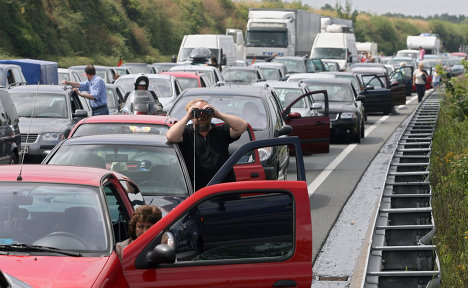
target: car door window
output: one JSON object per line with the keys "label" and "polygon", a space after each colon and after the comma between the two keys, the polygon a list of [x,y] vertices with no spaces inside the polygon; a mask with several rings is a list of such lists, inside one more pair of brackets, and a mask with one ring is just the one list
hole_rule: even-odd
{"label": "car door window", "polygon": [[292,198],[290,193],[280,193],[267,194],[257,193],[253,194],[245,193],[240,193],[217,196],[202,202],[191,209],[168,229],[175,237],[176,258],[179,264],[189,263],[191,265],[204,264],[203,261],[224,261],[228,260],[263,261],[267,258],[277,259],[281,258],[286,259],[294,255],[294,219],[295,211]]}
{"label": "car door window", "polygon": [[115,243],[122,241],[128,238],[128,229],[129,215],[125,212],[126,210],[123,204],[119,199],[117,189],[110,183],[103,188],[105,193],[106,201],[112,223],[114,233]]}
{"label": "car door window", "polygon": [[75,94],[77,93],[71,93],[70,98],[72,110],[74,112],[78,109],[84,109],[82,104],[79,100],[77,95]]}

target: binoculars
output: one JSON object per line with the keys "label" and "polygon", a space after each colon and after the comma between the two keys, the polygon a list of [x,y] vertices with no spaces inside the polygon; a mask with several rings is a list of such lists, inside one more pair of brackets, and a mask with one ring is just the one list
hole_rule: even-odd
{"label": "binoculars", "polygon": [[214,110],[211,108],[201,109],[197,108],[193,108],[191,112],[192,112],[192,116],[195,118],[199,117],[202,113],[203,114],[207,116],[210,116],[214,114]]}

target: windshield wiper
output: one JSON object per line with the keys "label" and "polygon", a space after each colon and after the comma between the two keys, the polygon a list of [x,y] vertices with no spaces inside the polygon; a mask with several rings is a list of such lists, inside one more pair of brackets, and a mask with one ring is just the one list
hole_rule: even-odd
{"label": "windshield wiper", "polygon": [[41,246],[37,245],[33,245],[22,243],[13,243],[15,244],[4,245],[0,245],[0,250],[15,251],[31,251],[50,252],[57,253],[69,256],[80,257],[83,255],[79,252],[69,250],[65,250],[53,247]]}

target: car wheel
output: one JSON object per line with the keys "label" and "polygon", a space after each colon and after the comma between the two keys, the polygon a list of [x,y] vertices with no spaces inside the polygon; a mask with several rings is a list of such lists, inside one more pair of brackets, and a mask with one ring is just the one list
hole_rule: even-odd
{"label": "car wheel", "polygon": [[361,125],[360,137],[363,138],[365,137],[365,125],[363,122]]}

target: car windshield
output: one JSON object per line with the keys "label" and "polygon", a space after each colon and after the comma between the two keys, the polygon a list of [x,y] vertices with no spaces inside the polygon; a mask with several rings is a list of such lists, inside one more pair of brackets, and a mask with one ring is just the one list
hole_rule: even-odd
{"label": "car windshield", "polygon": [[[289,105],[296,99],[303,94],[301,89],[281,88],[275,88],[276,91],[282,105],[283,109],[287,107]],[[305,98],[303,98],[300,100],[291,107],[293,108],[307,108],[305,100]]]}
{"label": "car windshield", "polygon": [[177,78],[182,89],[183,90],[184,90],[188,88],[198,88],[199,86],[198,79],[196,78],[181,77],[177,77]]}
{"label": "car windshield", "polygon": [[[158,98],[161,97],[171,97],[171,83],[169,78],[165,79],[161,78],[149,78],[149,85],[148,90],[153,91],[157,94]],[[115,84],[121,87],[125,94],[129,92],[134,91],[135,87],[134,83],[135,79],[133,78],[127,78],[120,77]]]}
{"label": "car windshield", "polygon": [[223,71],[223,76],[226,82],[230,82],[239,83],[239,82],[244,83],[250,83],[256,81],[257,79],[255,71],[251,70],[227,70],[227,69]]}
{"label": "car windshield", "polygon": [[[329,83],[314,83],[312,84],[307,84],[307,85],[311,91],[320,90],[327,90],[329,102],[352,102],[354,98],[351,91],[350,92],[350,88],[344,85],[340,85]],[[323,94],[314,94],[312,96],[314,101],[324,102]]]}
{"label": "car windshield", "polygon": [[220,112],[238,116],[242,118],[248,122],[254,130],[265,130],[267,127],[268,120],[264,104],[261,99],[256,97],[236,96],[229,95],[225,97],[220,95],[219,96],[211,95],[202,97],[198,96],[187,96],[175,103],[170,113],[172,117],[174,117],[181,120],[186,113],[185,104],[195,99],[202,98],[219,110]]}
{"label": "car windshield", "polygon": [[281,80],[280,70],[277,68],[260,68],[262,71],[264,75],[267,80]]}
{"label": "car windshield", "polygon": [[287,29],[275,30],[272,29],[268,30],[248,30],[246,34],[246,47],[277,47],[286,48],[288,45],[288,36]]}
{"label": "car windshield", "polygon": [[[182,48],[181,52],[180,52],[178,61],[182,61],[181,62],[185,61],[190,60],[190,55],[194,48]],[[213,48],[209,48],[211,55],[213,55],[217,56],[219,53],[219,49]]]}
{"label": "car windshield", "polygon": [[21,117],[34,118],[68,118],[69,116],[67,107],[66,103],[66,99],[65,95],[61,94],[55,94],[37,93],[39,94],[29,92],[27,93],[15,93],[12,98],[19,116]]}
{"label": "car windshield", "polygon": [[77,127],[75,131],[72,136],[75,137],[92,135],[111,134],[150,134],[165,135],[169,128],[167,125],[161,124],[132,123],[83,123]]}
{"label": "car windshield", "polygon": [[47,183],[0,182],[0,244],[11,244],[20,243],[44,246],[70,250],[91,251],[100,251],[107,250],[109,236],[105,227],[105,223],[98,187],[79,185]]}
{"label": "car windshield", "polygon": [[216,83],[214,72],[213,70],[203,69],[195,69],[200,66],[194,65],[193,66],[189,66],[189,68],[183,66],[177,67],[179,66],[176,66],[170,69],[170,71],[189,71],[194,72],[203,73],[208,76],[209,79],[211,83]]}
{"label": "car windshield", "polygon": [[277,62],[285,64],[289,73],[305,73],[307,72],[306,67],[304,60],[300,59],[296,60],[290,59],[284,59],[280,57],[281,58],[275,58],[271,61],[273,62]]}
{"label": "car windshield", "polygon": [[128,177],[136,183],[143,195],[155,195],[184,196],[188,195],[188,189],[184,179],[185,179],[179,159],[174,148],[165,147],[134,145],[91,144],[87,145],[62,145],[47,164],[90,166],[112,170],[120,173]]}
{"label": "car windshield", "polygon": [[328,47],[324,48],[316,48],[312,49],[312,53],[311,58],[330,59],[346,59],[346,49],[340,48],[333,48]]}

